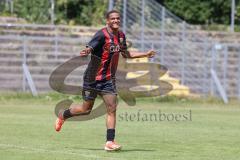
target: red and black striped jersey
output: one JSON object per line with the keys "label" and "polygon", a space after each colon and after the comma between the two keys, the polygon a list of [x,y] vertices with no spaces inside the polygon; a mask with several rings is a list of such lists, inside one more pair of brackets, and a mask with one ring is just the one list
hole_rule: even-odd
{"label": "red and black striped jersey", "polygon": [[[108,28],[103,28],[96,33],[91,40],[87,45],[88,48],[89,46],[93,50],[91,55],[91,59],[85,72],[84,79],[84,80],[89,82],[92,81],[99,81],[106,80],[115,79],[115,75],[117,68],[118,64],[119,54],[125,54],[125,52],[124,52],[127,48],[125,35],[123,32],[119,31],[117,35],[115,35],[111,33],[106,29]],[[122,56],[126,57],[125,55]]]}

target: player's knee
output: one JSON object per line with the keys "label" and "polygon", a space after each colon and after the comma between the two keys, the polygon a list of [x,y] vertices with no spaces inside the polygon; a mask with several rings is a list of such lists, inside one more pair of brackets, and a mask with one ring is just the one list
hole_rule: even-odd
{"label": "player's knee", "polygon": [[92,109],[92,107],[90,106],[86,107],[81,108],[84,110],[82,112],[86,113],[90,113]]}
{"label": "player's knee", "polygon": [[109,104],[107,107],[107,112],[110,113],[115,113],[117,109],[117,105],[115,104]]}
{"label": "player's knee", "polygon": [[84,113],[84,115],[89,115],[91,113],[92,109],[87,109]]}
{"label": "player's knee", "polygon": [[74,113],[77,115],[89,115],[91,113],[92,109],[93,108],[86,108],[82,107],[81,110],[77,110],[79,111]]}
{"label": "player's knee", "polygon": [[91,112],[93,105],[91,104],[83,104],[82,108],[83,112]]}

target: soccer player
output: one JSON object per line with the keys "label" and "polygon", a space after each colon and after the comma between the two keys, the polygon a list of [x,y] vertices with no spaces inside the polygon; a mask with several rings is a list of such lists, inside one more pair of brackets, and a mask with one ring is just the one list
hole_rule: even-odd
{"label": "soccer player", "polygon": [[83,100],[83,104],[72,104],[69,109],[59,112],[58,117],[55,124],[55,130],[60,131],[63,124],[65,120],[71,117],[90,113],[94,104],[95,98],[99,95],[101,96],[106,106],[107,113],[106,118],[106,125],[107,129],[106,134],[106,139],[105,150],[109,151],[120,150],[121,146],[115,142],[115,136],[116,117],[117,99],[117,94],[115,82],[115,73],[117,68],[119,55],[120,54],[125,58],[153,57],[155,55],[155,51],[151,50],[145,53],[139,52],[130,52],[127,50],[126,39],[125,35],[120,29],[120,13],[115,10],[111,10],[106,15],[106,27],[98,31],[87,45],[85,49],[80,52],[80,56],[86,56],[91,54],[91,59],[86,70],[84,74],[83,90],[82,92]]}

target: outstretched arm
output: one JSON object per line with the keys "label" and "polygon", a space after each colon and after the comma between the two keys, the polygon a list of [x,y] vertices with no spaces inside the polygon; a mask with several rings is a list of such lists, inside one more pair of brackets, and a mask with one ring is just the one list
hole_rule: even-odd
{"label": "outstretched arm", "polygon": [[153,50],[149,50],[148,52],[135,52],[131,51],[133,52],[125,51],[124,52],[123,54],[122,52],[123,57],[126,58],[139,58],[146,57],[151,58],[157,53]]}

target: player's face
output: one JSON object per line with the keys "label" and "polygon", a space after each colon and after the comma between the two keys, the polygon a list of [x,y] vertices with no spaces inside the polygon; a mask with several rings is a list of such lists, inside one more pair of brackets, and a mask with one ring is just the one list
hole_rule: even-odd
{"label": "player's face", "polygon": [[117,13],[111,13],[109,16],[108,20],[107,18],[107,23],[110,28],[114,30],[116,30],[120,28],[120,15]]}

